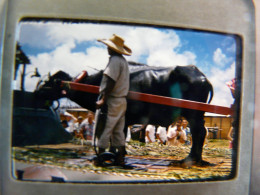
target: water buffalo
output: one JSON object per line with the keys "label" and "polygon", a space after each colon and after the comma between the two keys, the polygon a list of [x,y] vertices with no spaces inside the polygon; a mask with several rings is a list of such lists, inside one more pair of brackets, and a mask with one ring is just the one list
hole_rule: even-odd
{"label": "water buffalo", "polygon": [[[212,86],[203,73],[194,65],[170,67],[154,67],[129,61],[130,77],[130,90],[133,91],[157,95],[196,101],[206,103],[211,101],[213,94],[213,90]],[[128,99],[128,106],[126,114],[126,126],[136,124],[150,124],[159,125],[167,127],[179,116],[185,117],[189,122],[192,135],[192,145],[190,153],[183,161],[184,162],[199,163],[197,164],[205,163],[202,159],[202,152],[203,144],[206,132],[204,125],[204,111],[193,110],[168,106],[158,104],[154,104]],[[40,97],[52,100],[56,100],[62,97],[67,97],[81,106],[95,112],[95,103],[99,94],[88,93],[80,91],[71,90],[68,88],[61,87],[60,80],[67,81],[72,81],[76,78],[73,78],[65,72],[59,71],[42,84],[37,91]],[[99,86],[102,78],[103,71],[100,71],[95,74],[86,76],[78,82],[82,83]],[[63,92],[65,88],[66,93]]]}

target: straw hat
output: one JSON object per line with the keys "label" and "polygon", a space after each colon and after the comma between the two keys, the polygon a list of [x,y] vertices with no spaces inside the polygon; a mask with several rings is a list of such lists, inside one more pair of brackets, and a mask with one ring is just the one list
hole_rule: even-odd
{"label": "straw hat", "polygon": [[98,41],[103,43],[109,47],[109,48],[118,53],[130,56],[132,53],[132,51],[128,46],[124,45],[124,39],[115,34],[113,34],[113,36],[109,39],[98,39]]}

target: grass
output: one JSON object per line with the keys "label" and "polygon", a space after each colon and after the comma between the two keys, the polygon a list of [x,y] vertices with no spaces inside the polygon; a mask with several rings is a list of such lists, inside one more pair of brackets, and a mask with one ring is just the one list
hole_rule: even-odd
{"label": "grass", "polygon": [[[87,172],[111,174],[121,174],[137,178],[144,177],[152,179],[172,179],[177,181],[182,180],[180,181],[210,180],[227,179],[231,173],[232,168],[231,161],[232,150],[228,148],[229,143],[228,140],[224,140],[210,139],[203,150],[203,159],[216,165],[212,167],[210,166],[203,167],[193,166],[189,168],[185,168],[178,166],[170,166],[155,168],[151,166],[146,171],[142,170],[126,170],[115,167],[96,167],[89,161],[85,157],[89,156],[94,154],[93,148],[88,146],[83,146],[72,144],[55,145],[47,146],[13,147],[12,154],[13,160],[17,161],[34,163],[35,164],[44,164],[56,166],[74,170],[77,170]],[[157,143],[147,144],[140,143],[136,141],[131,141],[127,146],[128,157],[148,159],[182,160],[189,154],[191,146],[181,146],[181,147],[161,145]]]}

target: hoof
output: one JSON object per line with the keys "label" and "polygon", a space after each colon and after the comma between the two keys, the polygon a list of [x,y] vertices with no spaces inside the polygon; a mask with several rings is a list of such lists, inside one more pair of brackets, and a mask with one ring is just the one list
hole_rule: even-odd
{"label": "hoof", "polygon": [[197,163],[197,165],[202,166],[215,166],[216,164],[211,163],[207,161],[201,160],[201,161]]}
{"label": "hoof", "polygon": [[196,161],[189,157],[186,158],[180,161],[180,164],[182,168],[191,168],[193,164],[194,166],[196,163]]}
{"label": "hoof", "polygon": [[190,157],[188,157],[184,159],[180,162],[181,166],[181,167],[186,168],[190,168],[194,165],[199,166],[214,166],[216,165],[209,162],[202,160],[195,160]]}

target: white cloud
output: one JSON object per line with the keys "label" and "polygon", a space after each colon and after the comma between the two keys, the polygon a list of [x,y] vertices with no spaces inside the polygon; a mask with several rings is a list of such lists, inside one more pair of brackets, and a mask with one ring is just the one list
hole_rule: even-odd
{"label": "white cloud", "polygon": [[[53,47],[53,49],[64,44],[67,44],[72,42],[76,44],[85,41],[89,41],[91,45],[99,46],[103,45],[99,43],[95,40],[102,38],[108,38],[115,33],[122,37],[126,40],[126,44],[133,50],[133,55],[128,60],[139,61],[144,56],[151,56],[152,58],[148,61],[142,63],[151,63],[157,66],[169,66],[175,64],[182,65],[187,64],[195,64],[195,55],[190,52],[185,52],[182,54],[176,52],[176,50],[181,44],[179,37],[173,30],[160,30],[155,28],[126,26],[121,25],[97,24],[89,24],[47,23],[38,23],[37,25],[29,23],[21,24],[21,35],[20,40],[21,44],[28,44],[31,46],[45,48],[49,48]],[[161,54],[164,57],[160,57]]]}
{"label": "white cloud", "polygon": [[[133,55],[125,58],[129,60],[140,62],[145,58],[148,65],[162,66],[185,65],[192,64],[196,65],[196,55],[190,51],[179,52],[182,43],[178,35],[173,30],[160,30],[155,28],[114,25],[74,24],[42,23],[36,25],[30,24],[22,25],[22,32],[20,38],[21,44],[28,44],[33,47],[53,49],[51,52],[40,53],[37,55],[29,56],[32,64],[27,67],[27,72],[33,71],[36,66],[42,75],[47,75],[49,71],[53,75],[57,70],[62,70],[68,73],[72,76],[75,76],[83,70],[87,70],[90,74],[95,72],[94,68],[99,70],[104,69],[108,61],[107,47],[95,40],[101,38],[109,38],[114,32],[125,39],[127,45],[133,50]],[[234,72],[235,66],[233,63],[231,67],[225,70],[221,70],[216,67],[212,69],[212,74],[209,78],[214,87],[215,94],[212,103],[218,105],[229,106],[233,101],[229,90],[225,83],[234,77]],[[213,60],[220,68],[230,63],[230,60],[220,48],[214,51]],[[28,74],[26,78],[26,90],[31,91],[35,89],[37,79],[31,79]],[[80,51],[74,50],[76,46],[83,42],[88,43],[92,46]],[[17,79],[17,86],[19,82]]]}
{"label": "white cloud", "polygon": [[181,65],[185,65],[196,64],[196,60],[195,62],[196,57],[193,53],[189,52],[184,52],[183,54],[179,54],[175,52],[167,50],[159,50],[161,51],[157,51],[153,52],[153,55],[150,55],[147,60],[147,63],[150,65],[163,66],[170,66]]}
{"label": "white cloud", "polygon": [[217,48],[214,53],[213,56],[213,61],[218,65],[221,67],[223,67],[229,63],[230,63],[232,59],[230,57],[226,57],[228,56],[224,53],[223,53],[222,49],[218,48]]}
{"label": "white cloud", "polygon": [[[104,69],[108,61],[108,57],[107,50],[103,48],[93,47],[89,48],[84,51],[80,52],[72,52],[72,49],[75,48],[75,44],[72,40],[65,44],[61,45],[51,52],[49,53],[41,53],[35,56],[29,56],[32,65],[28,65],[26,71],[27,73],[35,71],[34,70],[36,66],[42,76],[47,75],[50,71],[51,75],[60,70],[62,70],[68,73],[74,77],[81,73],[82,70],[87,70],[91,74],[97,71],[94,69]],[[34,91],[37,81],[35,78],[30,78],[28,73],[25,79],[25,86],[27,91]],[[17,81],[16,84],[18,89],[21,82]]]}
{"label": "white cloud", "polygon": [[[129,60],[140,62],[143,56],[146,56],[147,60],[148,61],[142,62],[150,65],[165,66],[195,64],[196,55],[187,51],[181,54],[176,52],[176,50],[181,44],[179,37],[174,31],[164,30],[162,31],[158,29],[145,27],[134,27],[130,26],[102,24],[103,25],[90,24],[46,23],[37,23],[37,25],[30,23],[23,23],[21,26],[20,43],[34,47],[44,49],[44,48],[53,49],[51,52],[40,53],[34,56],[29,56],[32,64],[28,67],[27,72],[34,70],[37,66],[42,75],[46,75],[49,71],[52,74],[59,70],[69,72],[71,76],[75,76],[85,69],[91,73],[93,73],[95,68],[99,70],[104,69],[108,61],[108,56],[106,46],[96,40],[100,38],[108,38],[115,33],[122,37],[127,41],[125,42],[133,51],[133,55],[130,57],[125,57]],[[77,44],[78,44],[84,41],[88,41],[90,46],[85,51],[73,52]],[[26,90],[33,90],[35,85],[28,82],[32,79],[26,78]]]}
{"label": "white cloud", "polygon": [[113,34],[116,33],[120,35],[125,34],[129,29],[134,27],[128,26],[119,25],[101,24],[103,25],[88,23],[81,24],[77,24],[54,22],[49,22],[45,23],[41,22],[36,23],[30,22],[21,23],[20,42],[22,44],[27,44],[33,47],[44,48],[54,48],[60,45],[65,44],[72,41],[78,43],[85,41],[96,41],[97,39],[108,38]]}
{"label": "white cloud", "polygon": [[226,58],[226,55],[222,53],[222,50],[220,48],[216,48],[218,49],[214,52],[213,59],[215,63],[221,66],[224,66],[224,62]]}
{"label": "white cloud", "polygon": [[130,59],[134,61],[140,61],[143,56],[147,56],[147,61],[143,63],[155,66],[166,66],[181,65],[194,64],[197,62],[195,61],[196,57],[194,53],[187,51],[183,53],[177,53],[177,48],[181,46],[181,42],[177,34],[173,31],[166,30],[162,31],[157,29],[143,28],[139,28],[137,29],[133,29],[126,34],[126,37],[129,42],[129,46],[133,49],[133,55]]}
{"label": "white cloud", "polygon": [[107,49],[100,48],[96,47],[92,47],[87,49],[87,54],[86,58],[84,62],[82,62],[83,64],[94,68],[98,70],[103,70],[106,66],[108,61],[109,55],[108,57]]}
{"label": "white cloud", "polygon": [[[70,52],[74,47],[74,43],[70,43],[72,44],[63,45],[59,47],[51,53],[42,53],[36,56],[29,56],[31,61],[31,65],[27,66],[27,72],[33,71],[35,67],[37,67],[41,75],[47,75],[50,71],[51,75],[60,70],[62,70],[68,73],[74,77],[78,75],[81,71],[86,70],[91,74],[97,71],[95,69],[101,70],[105,68],[108,60],[108,55],[105,49],[95,47],[89,48],[84,52]],[[26,77],[26,90],[31,91],[35,89],[35,79],[31,79],[28,77]]]}
{"label": "white cloud", "polygon": [[212,68],[211,72],[212,72],[211,76],[208,77],[209,80],[213,86],[214,90],[214,96],[212,101],[211,104],[224,106],[228,106],[228,107],[232,104],[234,100],[232,96],[229,88],[227,87],[226,82],[230,81],[231,80],[235,77],[235,63],[232,63],[230,67],[227,69],[223,70],[216,68]]}
{"label": "white cloud", "polygon": [[29,45],[35,48],[53,48],[57,46],[57,42],[50,39],[49,32],[52,27],[56,25],[55,24],[47,23],[40,23],[40,22],[35,25],[35,23],[27,22],[25,22],[20,24],[20,32],[19,41],[21,45]]}

